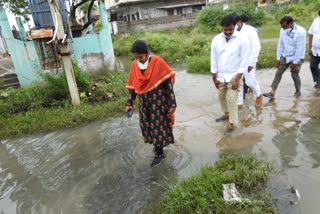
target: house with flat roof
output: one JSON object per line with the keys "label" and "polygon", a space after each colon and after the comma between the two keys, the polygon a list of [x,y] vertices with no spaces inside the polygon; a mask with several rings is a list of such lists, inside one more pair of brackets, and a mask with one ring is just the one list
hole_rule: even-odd
{"label": "house with flat roof", "polygon": [[112,23],[113,33],[127,33],[137,31],[151,31],[168,30],[174,28],[190,27],[194,25],[194,21],[195,13],[205,7],[209,0],[105,0],[110,22]]}
{"label": "house with flat roof", "polygon": [[206,0],[105,0],[109,3],[106,3],[107,9],[109,9],[111,21],[132,21],[144,19],[149,19],[162,17],[166,17],[178,15],[182,15],[191,14],[196,12],[196,10],[201,10],[206,4]]}

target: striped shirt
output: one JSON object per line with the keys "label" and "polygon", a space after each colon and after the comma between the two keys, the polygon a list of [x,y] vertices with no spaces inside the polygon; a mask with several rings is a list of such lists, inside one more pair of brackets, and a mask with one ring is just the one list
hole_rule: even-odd
{"label": "striped shirt", "polygon": [[305,56],[306,44],[306,30],[302,27],[294,23],[294,27],[292,31],[290,33],[286,33],[282,28],[280,31],[280,38],[278,43],[277,54],[277,60],[280,60],[281,56],[286,58],[286,63],[290,63],[297,64],[302,60],[303,60]]}

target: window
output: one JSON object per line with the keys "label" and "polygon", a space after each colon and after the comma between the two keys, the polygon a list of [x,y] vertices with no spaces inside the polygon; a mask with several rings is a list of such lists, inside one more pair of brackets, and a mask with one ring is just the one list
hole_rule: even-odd
{"label": "window", "polygon": [[174,14],[174,9],[168,9],[167,12],[168,12],[168,16],[173,16]]}
{"label": "window", "polygon": [[193,6],[192,8],[192,12],[195,13],[203,8],[201,7],[203,6]]}
{"label": "window", "polygon": [[181,8],[177,8],[177,15],[182,15],[183,13],[183,9]]}

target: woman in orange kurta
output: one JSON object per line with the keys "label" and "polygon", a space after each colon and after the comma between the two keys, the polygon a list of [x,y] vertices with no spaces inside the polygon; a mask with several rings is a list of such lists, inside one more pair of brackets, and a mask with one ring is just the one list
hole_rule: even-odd
{"label": "woman in orange kurta", "polygon": [[126,88],[129,89],[129,93],[126,110],[128,111],[132,110],[133,102],[138,95],[139,103],[139,111],[140,125],[143,137],[145,143],[153,144],[155,155],[154,159],[151,164],[151,166],[157,166],[165,157],[162,148],[168,145],[174,143],[174,138],[172,130],[174,119],[174,114],[176,107],[176,103],[173,88],[175,73],[165,62],[162,58],[150,54],[147,44],[141,40],[136,40],[132,46],[132,52],[135,59],[132,64]]}

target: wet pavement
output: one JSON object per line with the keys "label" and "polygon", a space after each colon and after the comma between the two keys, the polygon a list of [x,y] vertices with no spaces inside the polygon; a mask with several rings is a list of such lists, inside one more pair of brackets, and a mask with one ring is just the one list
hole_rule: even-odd
{"label": "wet pavement", "polygon": [[[216,162],[222,154],[253,154],[262,159],[273,161],[276,167],[275,173],[271,176],[269,184],[273,187],[272,194],[277,200],[276,204],[280,213],[297,213],[318,214],[320,209],[320,203],[317,203],[320,190],[320,98],[313,95],[311,74],[307,63],[302,66],[301,76],[302,84],[302,96],[298,98],[293,97],[294,87],[289,71],[285,73],[274,99],[263,98],[263,105],[261,109],[255,109],[252,94],[247,95],[244,108],[239,112],[240,122],[232,136],[224,136],[225,123],[216,123],[214,119],[222,114],[216,90],[209,75],[190,74],[181,69],[177,69],[175,90],[177,102],[176,122],[174,130],[176,143],[165,149],[166,160],[156,168],[150,168],[152,157],[152,146],[143,144],[138,123],[138,115],[135,111],[132,118],[121,117],[95,122],[76,128],[16,139],[4,140],[0,141],[0,213],[51,213],[58,214],[84,213],[88,214],[105,213],[138,213],[151,201],[155,201],[164,190],[161,186],[187,177],[198,172],[203,164]],[[276,69],[257,70],[257,77],[264,92],[269,91]],[[294,185],[299,191],[301,198],[298,205],[292,206],[289,201],[296,198],[290,191],[290,185]]]}

